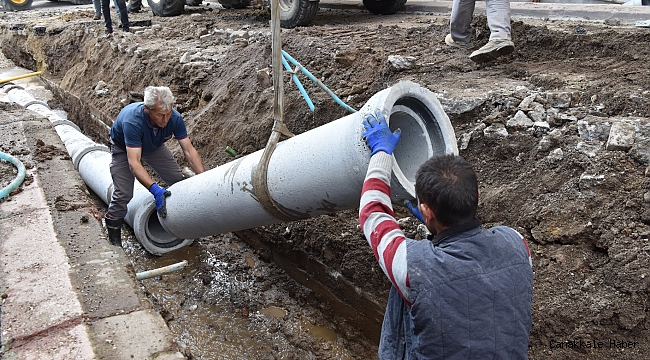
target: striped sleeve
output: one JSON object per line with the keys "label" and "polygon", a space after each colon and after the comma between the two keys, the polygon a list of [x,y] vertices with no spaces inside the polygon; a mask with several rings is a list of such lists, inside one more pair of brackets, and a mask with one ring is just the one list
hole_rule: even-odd
{"label": "striped sleeve", "polygon": [[406,238],[395,219],[390,197],[390,183],[392,164],[392,156],[384,152],[379,152],[371,157],[362,192],[359,217],[361,227],[374,253],[375,257],[383,271],[398,291],[409,307],[411,306],[410,290],[407,271],[407,265]]}
{"label": "striped sleeve", "polygon": [[525,247],[528,258],[529,263],[531,266],[532,268],[532,259],[530,249],[526,240],[519,232],[513,229],[512,229],[519,237],[522,241]]}

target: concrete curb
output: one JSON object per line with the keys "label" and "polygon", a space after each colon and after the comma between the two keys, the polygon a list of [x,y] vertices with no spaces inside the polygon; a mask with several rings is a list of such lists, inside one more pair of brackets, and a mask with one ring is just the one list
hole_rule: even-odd
{"label": "concrete curb", "polygon": [[39,358],[62,359],[184,359],[167,325],[138,288],[128,260],[121,249],[111,246],[105,236],[98,211],[89,200],[86,188],[72,164],[64,146],[48,120],[18,106],[0,104],[7,116],[0,119],[0,149],[11,149],[26,166],[33,179],[31,183],[23,186],[21,191],[0,204],[0,255],[3,259],[0,280],[2,298],[1,312],[2,348],[0,355],[3,359],[32,359]]}
{"label": "concrete curb", "polygon": [[[637,21],[650,19],[650,6],[626,6],[615,4],[576,4],[549,3],[515,2],[510,1],[511,17],[550,19],[560,19],[565,20],[570,19],[579,20],[602,21],[613,18],[619,19],[622,23],[633,24]],[[407,0],[403,12],[451,13],[452,1]],[[366,10],[361,0],[320,0],[320,7],[334,9],[351,9]],[[485,1],[477,1],[475,14],[485,14]]]}

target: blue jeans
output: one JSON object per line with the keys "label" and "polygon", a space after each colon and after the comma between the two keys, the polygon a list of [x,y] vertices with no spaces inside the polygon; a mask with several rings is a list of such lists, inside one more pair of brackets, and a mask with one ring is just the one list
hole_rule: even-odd
{"label": "blue jeans", "polygon": [[[120,18],[123,30],[128,30],[129,26],[128,13],[126,7],[125,0],[113,0],[116,4],[116,10]],[[110,14],[109,0],[101,0],[102,11],[104,18],[106,29],[107,30],[112,32],[112,22]]]}
{"label": "blue jeans", "polygon": [[[96,14],[100,14],[102,13],[101,4],[101,0],[93,0],[94,11]],[[120,16],[120,12],[119,8],[117,4],[117,0],[113,0],[113,3],[117,12],[118,16]]]}

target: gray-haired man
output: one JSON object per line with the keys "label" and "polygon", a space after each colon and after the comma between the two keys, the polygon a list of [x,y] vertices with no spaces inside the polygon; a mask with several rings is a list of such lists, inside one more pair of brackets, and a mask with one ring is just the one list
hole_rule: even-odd
{"label": "gray-haired man", "polygon": [[165,197],[172,195],[169,191],[156,184],[143,166],[141,159],[151,166],[168,186],[184,179],[180,169],[169,149],[163,143],[175,136],[192,170],[197,174],[205,171],[200,157],[189,139],[183,118],[180,113],[172,108],[175,100],[169,87],[158,87],[148,86],[144,92],[144,102],[133,103],[122,109],[110,130],[112,160],[110,166],[114,189],[105,220],[111,244],[121,246],[121,227],[127,212],[127,205],[133,196],[134,178],[151,192],[155,199],[158,214],[162,217],[166,217]]}

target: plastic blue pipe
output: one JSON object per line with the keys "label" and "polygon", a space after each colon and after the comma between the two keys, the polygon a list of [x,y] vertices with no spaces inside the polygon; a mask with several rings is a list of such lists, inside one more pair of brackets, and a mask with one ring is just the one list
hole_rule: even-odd
{"label": "plastic blue pipe", "polygon": [[335,101],[349,112],[354,113],[358,111],[346,104],[335,94],[305,68],[298,62],[289,55],[286,51],[282,50],[283,56],[290,62],[295,65],[299,67],[302,72],[307,76],[315,83],[330,95]]}
{"label": "plastic blue pipe", "polygon": [[20,186],[24,180],[26,171],[24,165],[16,158],[12,156],[2,152],[0,152],[0,159],[4,160],[10,163],[15,166],[18,170],[18,175],[9,185],[4,188],[0,190],[0,200],[6,197]]}
{"label": "plastic blue pipe", "polygon": [[312,113],[315,109],[314,105],[303,86],[297,76],[292,70],[286,59],[282,56],[282,62],[286,70],[293,73],[292,74],[292,78],[308,105]]}

